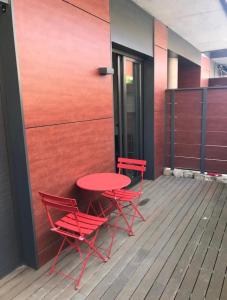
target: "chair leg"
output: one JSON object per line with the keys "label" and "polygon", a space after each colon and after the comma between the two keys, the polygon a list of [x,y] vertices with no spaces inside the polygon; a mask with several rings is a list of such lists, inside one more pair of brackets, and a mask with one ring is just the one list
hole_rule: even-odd
{"label": "chair leg", "polygon": [[82,258],[82,252],[78,244],[77,245],[77,241],[76,239],[74,243],[72,242],[67,238],[67,241],[70,246],[70,248],[74,249],[79,253],[80,257],[81,260]]}
{"label": "chair leg", "polygon": [[90,257],[92,253],[92,250],[89,248],[88,252],[83,262],[82,267],[82,268],[78,277],[75,281],[75,288],[78,289],[80,284],[81,279],[83,275],[87,264]]}
{"label": "chair leg", "polygon": [[136,204],[132,202],[131,204],[136,213],[139,215],[143,222],[144,220],[145,222],[145,219],[141,213],[140,212],[137,205]]}
{"label": "chair leg", "polygon": [[63,247],[67,239],[67,237],[64,237],[64,238],[61,244],[57,254],[54,259],[53,263],[49,272],[49,274],[52,274],[54,272],[55,268],[55,266],[59,257],[61,252],[62,252]]}
{"label": "chair leg", "polygon": [[111,236],[111,240],[108,251],[107,252],[107,257],[110,258],[111,254],[114,241],[117,231],[118,222],[120,214],[118,213],[116,217],[115,218],[113,226],[110,226],[110,224],[107,224],[108,228],[113,227]]}
{"label": "chair leg", "polygon": [[83,275],[87,265],[89,259],[92,254],[93,251],[102,261],[106,262],[108,259],[101,254],[94,245],[97,237],[98,231],[96,231],[96,233],[92,239],[91,241],[84,239],[85,243],[89,246],[88,252],[85,258],[84,259],[80,273],[78,277],[75,281],[75,288],[78,289]]}
{"label": "chair leg", "polygon": [[94,246],[99,230],[97,230],[95,235],[91,241],[89,241],[85,239],[85,241],[88,245],[91,250],[92,248],[92,250],[96,256],[100,258],[103,262],[107,262],[108,258],[103,256],[101,252]]}
{"label": "chair leg", "polygon": [[132,225],[130,225],[128,220],[122,208],[122,206],[120,202],[121,201],[115,200],[115,203],[118,210],[122,216],[127,226],[127,231],[129,236],[133,236],[134,234],[132,229]]}

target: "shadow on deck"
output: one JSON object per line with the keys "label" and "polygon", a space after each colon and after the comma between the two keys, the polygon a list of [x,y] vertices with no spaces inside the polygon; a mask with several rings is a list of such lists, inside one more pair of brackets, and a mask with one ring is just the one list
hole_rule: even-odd
{"label": "shadow on deck", "polygon": [[[37,271],[32,270],[26,267],[21,267],[0,281],[0,299],[15,299],[19,300],[32,299],[89,299],[93,300],[100,299],[120,299],[124,300],[131,299],[164,299],[168,300],[173,299],[205,299],[209,300],[220,299],[227,299],[227,280],[226,276],[227,260],[227,185],[220,184],[213,182],[201,182],[191,179],[168,177],[163,176],[154,182],[146,181],[140,208],[146,218],[146,222],[138,222],[135,226],[136,235],[129,238],[125,232],[118,232],[111,259],[106,263],[100,263],[96,258],[92,257],[86,270],[79,291],[75,291],[73,283],[57,275],[47,276],[50,262]],[[72,252],[63,256],[59,266],[65,272],[69,272],[73,275],[77,274],[79,265],[78,254]],[[104,230],[99,238],[100,243],[104,243],[107,236]]]}

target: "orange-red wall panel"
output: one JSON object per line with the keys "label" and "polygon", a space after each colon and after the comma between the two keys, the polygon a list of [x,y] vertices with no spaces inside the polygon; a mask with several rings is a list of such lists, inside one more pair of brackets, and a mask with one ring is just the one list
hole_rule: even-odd
{"label": "orange-red wall panel", "polygon": [[25,118],[25,126],[30,127],[110,117],[112,116],[112,76],[99,76],[98,68],[104,66],[111,66],[110,33],[110,25],[103,21],[69,4],[59,0],[53,1],[22,0],[15,2],[15,23],[19,61],[21,85]]}
{"label": "orange-red wall panel", "polygon": [[164,49],[167,49],[168,41],[168,31],[166,26],[159,21],[155,19],[154,22],[154,27],[155,25],[154,32],[154,43],[155,45],[160,47]]}
{"label": "orange-red wall panel", "polygon": [[72,4],[86,11],[91,14],[92,14],[104,20],[108,21],[110,20],[109,7],[109,0],[88,0],[90,1],[84,0],[66,0],[64,1]]}
{"label": "orange-red wall panel", "polygon": [[[86,205],[86,198],[97,197],[95,193],[87,194],[75,188],[75,181],[79,177],[92,172],[114,171],[114,148],[112,82],[111,76],[99,76],[97,68],[104,66],[111,66],[111,52],[110,29],[109,23],[103,20],[104,16],[108,19],[108,1],[102,1],[103,6],[97,1],[75,1],[80,8],[60,0],[51,1],[20,0],[14,2],[15,29],[21,93],[24,112],[33,210],[39,262],[41,265],[55,255],[58,242],[56,235],[49,231],[49,227],[38,194],[40,190],[54,194],[66,196],[76,196],[79,200],[79,206],[83,209]],[[93,14],[88,10],[94,8]]]}
{"label": "orange-red wall panel", "polygon": [[168,32],[166,27],[162,23],[155,19],[154,26],[154,144],[155,150],[154,148],[155,178],[162,174],[165,161],[165,98],[165,91],[167,87],[167,50]]}
{"label": "orange-red wall panel", "polygon": [[[55,235],[49,232],[46,222],[44,221],[46,217],[40,200],[37,192],[41,190],[54,194],[61,195],[75,196],[76,193],[75,182],[79,177],[89,173],[107,171],[114,171],[113,167],[114,163],[113,138],[113,119],[103,119],[86,122],[81,122],[71,123],[53,126],[48,126],[36,128],[31,128],[26,131],[27,135],[28,153],[30,170],[33,204],[35,218],[35,222],[39,253],[43,253],[43,249],[48,248],[51,241],[55,239]],[[79,199],[79,204],[82,209],[87,204],[86,199]]]}
{"label": "orange-red wall panel", "polygon": [[210,87],[215,86],[227,86],[227,77],[220,77],[218,78],[209,78],[209,85]]}
{"label": "orange-red wall panel", "polygon": [[208,87],[209,83],[210,71],[211,66],[210,65],[210,58],[205,55],[202,54],[201,57],[201,85],[199,86],[204,87]]}
{"label": "orange-red wall panel", "polygon": [[193,63],[188,64],[183,64],[179,63],[178,74],[178,88],[187,88],[200,87],[201,81],[201,67]]}

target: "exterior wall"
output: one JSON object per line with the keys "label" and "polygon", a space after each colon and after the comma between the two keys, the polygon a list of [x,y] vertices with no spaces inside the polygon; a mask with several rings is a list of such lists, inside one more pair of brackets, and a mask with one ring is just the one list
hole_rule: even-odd
{"label": "exterior wall", "polygon": [[178,72],[178,88],[187,88],[200,87],[201,79],[201,67],[189,61],[185,62],[185,60],[179,59],[178,67],[179,65]]}
{"label": "exterior wall", "polygon": [[209,83],[210,74],[211,70],[211,67],[210,58],[202,54],[201,57],[201,81],[200,86],[203,87],[208,87]]}
{"label": "exterior wall", "polygon": [[[8,156],[5,127],[4,119],[3,114],[2,95],[2,91],[0,87],[0,146],[0,166],[1,164],[0,173],[0,236],[1,242],[0,265],[0,278],[4,275],[13,270],[13,268],[17,267],[21,261],[21,258],[18,244],[18,235],[15,217],[15,211],[13,199],[11,189],[10,178],[10,174],[8,162]],[[1,86],[2,88],[2,81],[0,77]]]}
{"label": "exterior wall", "polygon": [[215,86],[227,86],[227,77],[221,77],[217,78],[210,78],[209,81],[209,85],[210,87]]}
{"label": "exterior wall", "polygon": [[164,162],[165,154],[165,144],[164,140],[165,132],[165,91],[167,87],[167,63],[168,55],[167,50],[168,32],[166,27],[162,23],[155,19],[154,26],[154,152],[155,174],[155,178],[161,175],[163,171]]}
{"label": "exterior wall", "polygon": [[[75,196],[75,182],[78,177],[88,173],[114,170],[113,116],[112,99],[112,77],[98,75],[97,68],[104,66],[111,66],[110,31],[109,16],[109,1],[81,1],[71,0],[67,2],[47,0],[42,2],[33,0],[14,1],[15,29],[21,93],[23,104],[25,127],[27,142],[33,208],[37,241],[39,264],[43,264],[54,255],[58,241],[55,235],[49,232],[45,214],[38,196],[40,190],[55,194],[66,196]],[[80,207],[85,204],[80,202]],[[80,198],[84,200],[83,194]]]}
{"label": "exterior wall", "polygon": [[153,17],[147,13],[134,3],[129,0],[110,0],[111,10],[110,8],[111,18],[111,41],[121,45],[139,52],[153,57]]}
{"label": "exterior wall", "polygon": [[169,28],[168,29],[168,49],[177,54],[181,56],[198,65],[202,64],[201,63],[201,55],[200,51],[191,44],[184,39],[176,33]]}

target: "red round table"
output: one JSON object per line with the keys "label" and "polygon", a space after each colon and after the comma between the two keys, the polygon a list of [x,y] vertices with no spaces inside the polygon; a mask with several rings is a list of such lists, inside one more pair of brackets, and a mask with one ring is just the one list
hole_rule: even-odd
{"label": "red round table", "polygon": [[95,174],[90,174],[80,178],[77,181],[77,186],[78,186],[82,189],[93,191],[99,191],[99,192],[115,190],[120,189],[127,186],[131,183],[131,179],[127,176],[121,174],[113,173],[93,173]]}

